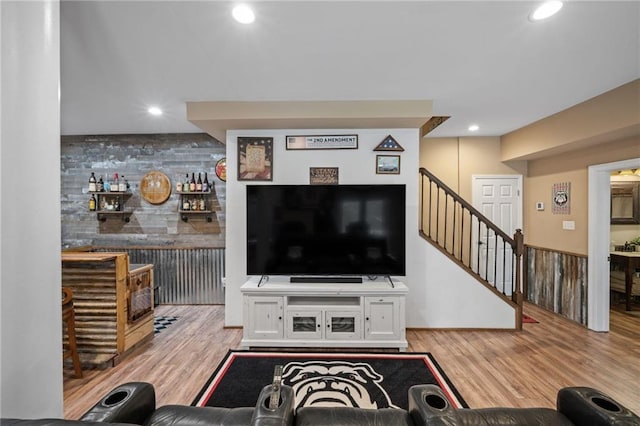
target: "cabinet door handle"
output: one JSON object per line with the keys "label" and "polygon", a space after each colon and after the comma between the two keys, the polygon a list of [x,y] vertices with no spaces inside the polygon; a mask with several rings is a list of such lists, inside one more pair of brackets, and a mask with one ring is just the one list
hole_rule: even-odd
{"label": "cabinet door handle", "polygon": [[366,317],[365,320],[368,321],[369,321],[369,317]]}
{"label": "cabinet door handle", "polygon": [[282,320],[282,316],[280,316],[279,315],[278,320]]}

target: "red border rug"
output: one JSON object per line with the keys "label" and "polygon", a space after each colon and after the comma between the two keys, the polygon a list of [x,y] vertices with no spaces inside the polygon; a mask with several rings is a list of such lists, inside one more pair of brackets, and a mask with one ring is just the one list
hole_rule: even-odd
{"label": "red border rug", "polygon": [[283,365],[283,384],[291,386],[296,396],[296,408],[307,406],[349,406],[365,408],[408,408],[408,388],[418,384],[435,384],[442,388],[453,407],[468,408],[467,404],[430,353],[368,353],[268,352],[234,351],[230,350],[194,400],[191,406],[240,407],[250,407],[254,405],[262,388],[272,382],[274,366]]}
{"label": "red border rug", "polygon": [[531,317],[525,314],[523,314],[522,317],[522,323],[538,323],[540,322]]}

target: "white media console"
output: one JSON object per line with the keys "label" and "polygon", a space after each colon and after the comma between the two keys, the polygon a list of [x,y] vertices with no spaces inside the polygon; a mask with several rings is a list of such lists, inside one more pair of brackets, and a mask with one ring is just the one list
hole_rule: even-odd
{"label": "white media console", "polygon": [[259,277],[253,277],[240,288],[243,295],[243,338],[241,344],[244,348],[257,347],[340,347],[363,348],[398,348],[401,352],[407,349],[405,330],[405,300],[408,289],[402,282],[385,280],[365,281],[361,283],[290,283],[288,277],[272,277],[266,282],[259,283]]}

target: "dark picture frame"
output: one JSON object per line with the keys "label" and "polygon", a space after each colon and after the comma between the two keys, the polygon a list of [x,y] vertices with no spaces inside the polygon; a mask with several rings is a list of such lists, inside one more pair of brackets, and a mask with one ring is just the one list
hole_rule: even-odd
{"label": "dark picture frame", "polygon": [[238,153],[238,181],[273,181],[273,137],[238,137],[237,141]]}
{"label": "dark picture frame", "polygon": [[400,155],[376,155],[376,174],[400,174]]}

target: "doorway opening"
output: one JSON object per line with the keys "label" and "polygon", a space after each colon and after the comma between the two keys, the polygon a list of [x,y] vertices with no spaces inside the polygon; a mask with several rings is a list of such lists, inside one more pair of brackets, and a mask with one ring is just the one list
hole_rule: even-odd
{"label": "doorway opening", "polygon": [[623,169],[640,168],[640,158],[636,158],[612,163],[590,166],[588,170],[588,188],[589,194],[588,211],[588,285],[587,324],[589,329],[596,331],[609,332],[609,311],[610,307],[609,268],[610,234],[610,203],[601,200],[610,200],[611,192],[610,176],[612,172]]}

